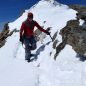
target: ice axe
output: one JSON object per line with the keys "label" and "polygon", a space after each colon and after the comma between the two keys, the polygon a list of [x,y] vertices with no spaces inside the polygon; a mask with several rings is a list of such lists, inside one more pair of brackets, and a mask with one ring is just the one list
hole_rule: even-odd
{"label": "ice axe", "polygon": [[[49,32],[52,27],[48,27],[47,30],[49,33],[52,33],[50,32]],[[49,34],[50,37],[53,43],[53,38],[52,38],[51,34]]]}
{"label": "ice axe", "polygon": [[50,37],[53,43],[53,37],[52,39],[51,34],[49,34]]}

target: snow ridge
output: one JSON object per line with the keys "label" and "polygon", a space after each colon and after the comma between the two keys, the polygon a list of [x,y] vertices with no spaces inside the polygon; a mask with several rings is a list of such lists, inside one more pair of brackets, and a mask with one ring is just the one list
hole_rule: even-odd
{"label": "snow ridge", "polygon": [[[11,37],[7,38],[7,42],[6,42],[5,46],[0,49],[0,86],[70,86],[85,86],[86,84],[85,80],[86,70],[86,66],[85,68],[86,62],[80,62],[76,56],[75,58],[76,54],[72,49],[71,46],[67,45],[66,46],[64,50],[62,51],[61,52],[57,58],[57,59],[55,62],[53,58],[55,53],[55,49],[52,48],[52,44],[50,37],[48,36],[44,39],[44,43],[42,45],[39,40],[39,42],[37,42],[37,49],[32,53],[38,53],[38,59],[35,61],[29,63],[24,60],[25,52],[24,54],[24,49],[19,41],[19,33],[14,33]],[[18,18],[18,19],[13,22],[9,23],[10,31],[11,31],[16,28],[19,30],[23,21],[27,18],[27,14],[29,11],[33,12],[34,16],[34,20],[35,20],[42,26],[43,26],[43,22],[46,21],[44,28],[45,29],[50,26],[51,27],[52,27],[51,31],[51,35],[52,37],[57,30],[58,30],[58,34],[56,39],[60,40],[59,41],[58,45],[61,41],[61,37],[59,34],[60,29],[61,29],[66,25],[67,21],[72,20],[70,19],[75,19],[76,15],[76,11],[73,10],[68,8],[68,6],[64,5],[59,6],[57,1],[57,5],[51,3],[44,0],[41,0],[32,8],[24,12],[21,17]],[[46,43],[51,42],[48,44]]]}

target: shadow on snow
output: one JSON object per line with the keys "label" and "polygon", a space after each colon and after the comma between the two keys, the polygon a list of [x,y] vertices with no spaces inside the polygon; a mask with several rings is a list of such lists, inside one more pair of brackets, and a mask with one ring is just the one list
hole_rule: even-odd
{"label": "shadow on snow", "polygon": [[31,60],[31,61],[36,60],[38,59],[38,55],[40,55],[40,53],[44,51],[45,47],[45,46],[49,45],[51,41],[47,42],[46,44],[44,44],[37,49],[36,54],[33,54],[34,59],[33,57]]}

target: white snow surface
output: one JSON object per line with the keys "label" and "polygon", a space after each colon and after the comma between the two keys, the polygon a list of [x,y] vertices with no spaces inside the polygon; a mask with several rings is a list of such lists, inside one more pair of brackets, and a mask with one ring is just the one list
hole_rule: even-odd
{"label": "white snow surface", "polygon": [[[56,61],[54,61],[54,57],[55,51],[52,47],[52,43],[50,37],[48,36],[44,39],[44,43],[42,45],[39,41],[37,44],[37,49],[34,51],[32,52],[34,53],[38,52],[39,53],[38,58],[37,60],[29,63],[24,60],[25,54],[25,53],[24,49],[19,41],[19,33],[14,33],[13,35],[7,38],[6,43],[0,50],[0,86],[86,86],[86,63],[85,61],[83,62],[78,59],[80,58],[76,58],[76,54],[74,50],[73,50],[71,46],[67,45],[66,46],[57,57]],[[44,29],[48,27],[52,27],[51,32],[52,37],[57,30],[58,30],[58,34],[57,39],[59,40],[59,44],[62,40],[61,41],[61,37],[59,34],[60,29],[61,29],[66,25],[67,21],[71,20],[72,19],[76,19],[76,11],[73,10],[68,8],[68,6],[56,3],[56,1],[53,5],[53,2],[49,2],[45,0],[41,0],[43,1],[39,1],[38,3],[28,10],[26,10],[23,14],[23,15],[13,22],[9,23],[10,31],[11,31],[16,28],[19,30],[22,23],[27,17],[27,13],[30,11],[34,13],[34,20],[35,20],[42,26],[44,21],[46,21],[45,26],[44,24]],[[50,55],[51,51],[52,53],[50,57]],[[51,43],[48,43],[49,42]]]}

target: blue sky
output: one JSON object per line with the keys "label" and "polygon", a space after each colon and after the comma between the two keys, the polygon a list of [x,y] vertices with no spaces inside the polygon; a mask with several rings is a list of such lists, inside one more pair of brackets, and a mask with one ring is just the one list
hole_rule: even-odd
{"label": "blue sky", "polygon": [[[21,11],[26,10],[24,9],[28,9],[37,2],[40,0],[0,0],[0,29],[2,29],[4,23],[6,22],[10,22],[14,20],[19,17]],[[56,0],[59,2],[65,4],[77,4],[86,5],[86,0]]]}
{"label": "blue sky", "polygon": [[5,22],[9,22],[13,21],[17,18],[18,18],[21,12],[22,11],[26,9],[28,9],[38,1],[39,0],[0,0],[0,29],[4,27],[3,26]]}
{"label": "blue sky", "polygon": [[86,5],[86,0],[57,0],[57,1],[62,3],[65,4],[75,4]]}

